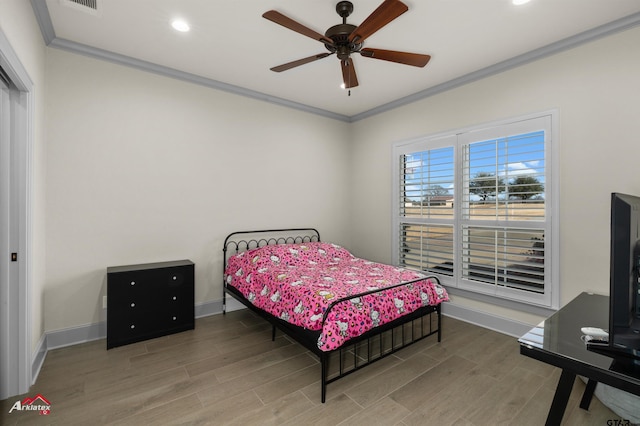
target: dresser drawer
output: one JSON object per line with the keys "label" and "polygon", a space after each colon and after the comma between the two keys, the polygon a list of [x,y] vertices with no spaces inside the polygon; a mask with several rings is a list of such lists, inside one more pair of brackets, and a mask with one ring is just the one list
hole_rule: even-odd
{"label": "dresser drawer", "polygon": [[194,328],[194,264],[189,260],[114,267],[107,268],[107,349],[134,342]]}
{"label": "dresser drawer", "polygon": [[138,294],[121,297],[114,297],[113,294],[108,295],[109,306],[108,311],[109,314],[118,314],[156,312],[164,311],[169,312],[178,309],[183,309],[190,304],[193,299],[193,295],[189,292],[182,291],[180,292],[175,291],[164,294],[154,294],[144,295]]}
{"label": "dresser drawer", "polygon": [[193,272],[172,269],[161,274],[152,274],[148,275],[143,272],[137,272],[121,277],[114,278],[113,282],[109,279],[107,291],[108,312],[117,311],[128,311],[133,308],[140,310],[154,309],[160,306],[166,306],[185,302],[193,299]]}
{"label": "dresser drawer", "polygon": [[189,315],[182,312],[155,312],[143,315],[124,314],[115,314],[108,326],[108,340],[111,342],[109,348],[123,345],[170,334],[195,328],[193,315]]}

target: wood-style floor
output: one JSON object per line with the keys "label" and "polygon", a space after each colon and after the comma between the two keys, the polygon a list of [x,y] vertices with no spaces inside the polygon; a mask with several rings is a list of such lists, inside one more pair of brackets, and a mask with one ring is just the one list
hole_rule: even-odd
{"label": "wood-style floor", "polygon": [[[168,424],[207,425],[489,425],[544,425],[560,370],[521,355],[515,338],[445,317],[442,343],[432,336],[328,386],[327,403],[320,404],[320,367],[317,358],[280,334],[272,343],[270,326],[246,310],[197,319],[195,330],[107,350],[105,339],[50,351],[37,381],[28,394],[0,401],[0,425],[29,424],[84,425],[119,424],[129,425]],[[578,407],[584,384],[577,379],[563,425],[608,425],[607,420],[618,418],[595,397],[588,412]],[[40,394],[51,403],[51,415],[41,417],[35,412],[9,412],[15,401]]]}

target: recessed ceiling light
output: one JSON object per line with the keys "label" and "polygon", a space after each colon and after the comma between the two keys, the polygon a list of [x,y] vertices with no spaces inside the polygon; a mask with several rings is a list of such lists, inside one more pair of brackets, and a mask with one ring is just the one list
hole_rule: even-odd
{"label": "recessed ceiling light", "polygon": [[531,0],[512,0],[512,4],[517,5],[522,5],[527,3]]}
{"label": "recessed ceiling light", "polygon": [[189,25],[186,21],[178,19],[174,20],[173,20],[171,24],[174,29],[181,32],[186,32],[190,30],[190,26]]}

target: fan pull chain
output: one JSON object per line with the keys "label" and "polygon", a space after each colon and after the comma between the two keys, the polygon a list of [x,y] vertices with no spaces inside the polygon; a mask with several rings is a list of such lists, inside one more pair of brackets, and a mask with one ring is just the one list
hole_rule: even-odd
{"label": "fan pull chain", "polygon": [[[349,81],[349,87],[348,94],[349,98],[351,96],[351,92],[350,88],[351,86],[351,74],[352,74],[350,70],[349,71],[348,77]],[[351,66],[351,63],[349,62],[347,62],[347,66]],[[345,17],[345,21],[346,23],[346,19]]]}
{"label": "fan pull chain", "polygon": [[[349,85],[348,93],[349,98],[351,95],[351,89],[350,91],[351,83],[351,73],[349,70],[348,77],[348,87]],[[345,60],[345,65],[346,67],[350,66],[350,62],[347,60]],[[346,19],[345,17],[345,21],[346,23]]]}

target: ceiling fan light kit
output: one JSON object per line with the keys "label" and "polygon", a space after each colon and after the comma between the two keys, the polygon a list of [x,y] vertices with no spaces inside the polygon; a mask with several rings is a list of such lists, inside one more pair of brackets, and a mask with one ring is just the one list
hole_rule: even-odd
{"label": "ceiling fan light kit", "polygon": [[347,89],[358,86],[357,76],[351,54],[358,53],[364,57],[382,60],[419,67],[424,67],[429,61],[431,57],[428,55],[372,48],[363,48],[365,40],[373,34],[408,10],[407,6],[399,0],[384,0],[382,4],[375,10],[358,26],[346,23],[347,18],[354,10],[353,4],[349,1],[339,1],[336,6],[336,11],[342,19],[342,23],[331,27],[323,35],[274,10],[266,12],[261,16],[298,33],[314,39],[324,44],[329,53],[321,53],[271,68],[272,71],[280,72],[336,54],[340,61],[343,77],[343,88]]}

